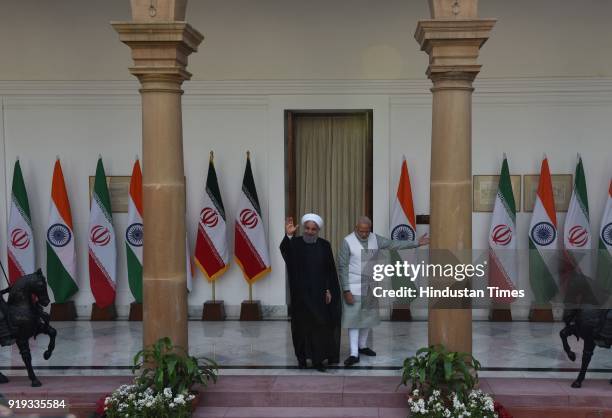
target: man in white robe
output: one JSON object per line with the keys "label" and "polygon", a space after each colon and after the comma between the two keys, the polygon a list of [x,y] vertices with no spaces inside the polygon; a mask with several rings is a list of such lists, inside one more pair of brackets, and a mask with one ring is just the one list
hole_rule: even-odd
{"label": "man in white robe", "polygon": [[359,355],[375,356],[376,354],[371,348],[367,347],[367,341],[370,330],[380,322],[378,309],[365,309],[362,305],[362,294],[361,258],[362,250],[374,250],[378,249],[395,250],[409,249],[428,244],[429,240],[426,234],[422,235],[416,243],[409,241],[390,240],[379,235],[371,233],[372,223],[368,217],[362,215],[356,223],[354,232],[346,236],[343,241],[337,257],[337,264],[339,277],[343,294],[342,328],[348,328],[350,349],[349,357],[344,362],[345,366],[349,367],[359,362]]}

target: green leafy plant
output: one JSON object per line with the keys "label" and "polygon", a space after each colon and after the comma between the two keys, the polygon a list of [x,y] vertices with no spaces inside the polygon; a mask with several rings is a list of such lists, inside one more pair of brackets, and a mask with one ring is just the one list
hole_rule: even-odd
{"label": "green leafy plant", "polygon": [[436,390],[441,392],[442,396],[446,396],[452,393],[465,400],[478,381],[477,372],[481,367],[480,363],[470,354],[466,353],[448,351],[443,345],[437,345],[419,349],[415,356],[405,359],[403,366],[401,384],[406,385],[411,381],[411,392],[417,389],[421,395],[428,397]]}
{"label": "green leafy plant", "polygon": [[155,393],[161,393],[168,388],[174,393],[191,392],[193,384],[207,385],[209,381],[216,382],[218,374],[218,366],[213,360],[206,358],[199,359],[195,357],[179,354],[185,350],[172,344],[170,338],[164,336],[151,346],[145,348],[137,353],[134,358],[132,373],[140,372],[135,381],[137,385],[147,388],[152,388]]}

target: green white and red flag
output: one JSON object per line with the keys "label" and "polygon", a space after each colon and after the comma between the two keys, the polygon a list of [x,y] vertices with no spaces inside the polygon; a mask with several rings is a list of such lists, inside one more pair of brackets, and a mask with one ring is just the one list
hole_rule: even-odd
{"label": "green white and red flag", "polygon": [[28,198],[19,159],[15,163],[13,175],[7,241],[8,241],[7,252],[8,258],[9,280],[12,285],[18,279],[24,275],[33,273],[35,270],[35,257],[34,238]]}
{"label": "green white and red flag", "polygon": [[139,161],[137,158],[134,163],[129,188],[128,211],[128,225],[125,235],[128,281],[129,286],[134,299],[138,303],[142,303],[143,297],[142,293],[143,285],[143,264],[142,260],[143,250],[143,206],[142,173]]}
{"label": "green white and red flag", "polygon": [[417,242],[416,231],[416,224],[411,185],[405,155],[402,159],[400,177],[397,190],[392,209],[391,218],[390,238],[394,240],[399,240]]}
{"label": "green white and red flag", "polygon": [[592,241],[589,217],[589,208],[584,168],[581,157],[578,156],[574,179],[574,185],[570,202],[564,225],[564,242],[565,256],[569,262],[570,271],[592,278],[591,257]]}
{"label": "green white and red flag", "polygon": [[56,303],[65,303],[79,290],[76,281],[76,255],[73,224],[69,200],[60,161],[58,156],[54,166],[51,191],[51,197],[48,221],[46,246],[47,250],[47,280],[53,292]]}
{"label": "green white and red flag", "polygon": [[[489,259],[488,274],[489,286],[497,287],[506,290],[515,290],[518,285],[518,262],[516,228],[516,205],[512,188],[508,162],[506,156],[504,155],[492,217],[489,235]],[[511,303],[516,298],[496,298],[495,301],[501,303]]]}
{"label": "green white and red flag", "polygon": [[105,173],[101,157],[100,156],[97,163],[93,194],[91,198],[88,239],[89,253],[89,263],[90,285],[96,304],[103,309],[114,303],[116,291],[116,260],[117,256],[115,232],[112,223],[112,212],[109,192],[107,186]]}
{"label": "green white and red flag", "polygon": [[235,235],[234,252],[236,261],[242,269],[246,281],[252,283],[258,280],[271,271],[268,247],[259,203],[252,172],[249,154],[247,154],[247,159],[241,192],[237,209],[235,223]]}
{"label": "green white and red flag", "polygon": [[529,230],[529,266],[530,282],[536,304],[543,304],[549,302],[558,291],[557,280],[559,272],[558,238],[557,223],[551,177],[547,157],[542,161],[538,187]]}
{"label": "green white and red flag", "polygon": [[597,267],[597,279],[598,283],[608,290],[612,290],[612,180],[611,178],[609,186],[608,194],[604,211],[602,217],[599,235],[598,258]]}
{"label": "green white and red flag", "polygon": [[218,278],[227,270],[229,262],[229,252],[227,238],[226,217],[213,159],[212,152],[211,152],[204,196],[199,217],[194,259],[196,264],[210,283]]}

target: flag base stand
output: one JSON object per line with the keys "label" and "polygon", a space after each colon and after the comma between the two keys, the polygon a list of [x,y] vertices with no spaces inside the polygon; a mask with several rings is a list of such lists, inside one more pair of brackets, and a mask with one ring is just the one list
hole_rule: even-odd
{"label": "flag base stand", "polygon": [[116,310],[114,304],[109,306],[105,308],[101,308],[94,302],[92,305],[91,321],[114,321],[117,317]]}
{"label": "flag base stand", "polygon": [[52,303],[50,311],[50,320],[54,322],[61,321],[75,321],[77,316],[76,310],[75,306],[74,301],[68,301],[63,303]]}
{"label": "flag base stand", "polygon": [[130,310],[128,320],[131,321],[142,321],[143,319],[143,307],[142,303],[134,302],[133,301],[130,305]]}
{"label": "flag base stand", "polygon": [[202,321],[225,321],[225,317],[224,300],[219,300],[213,301],[209,300],[203,304]]}
{"label": "flag base stand", "polygon": [[490,310],[489,317],[489,321],[496,322],[512,322],[512,314],[510,309],[508,308],[494,308]]}
{"label": "flag base stand", "polygon": [[529,316],[529,322],[554,322],[554,316],[553,318],[552,308],[550,304],[545,304],[543,305],[533,305],[530,311]]}
{"label": "flag base stand", "polygon": [[412,321],[410,306],[409,304],[405,304],[394,302],[392,308],[390,317],[390,321],[403,322]]}
{"label": "flag base stand", "polygon": [[261,304],[259,300],[252,300],[246,301],[246,300],[241,303],[240,320],[243,321],[262,321],[262,315]]}

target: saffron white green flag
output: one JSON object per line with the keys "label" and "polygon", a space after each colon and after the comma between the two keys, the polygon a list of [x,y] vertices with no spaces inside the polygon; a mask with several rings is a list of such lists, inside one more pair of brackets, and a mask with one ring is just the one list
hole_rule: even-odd
{"label": "saffron white green flag", "polygon": [[571,270],[572,271],[586,276],[592,278],[591,256],[592,242],[589,218],[589,208],[585,175],[581,158],[579,155],[574,178],[574,186],[564,226],[564,247],[566,251],[565,255],[568,259]]}
{"label": "saffron white green flag", "polygon": [[76,281],[76,255],[73,224],[70,205],[59,157],[55,162],[52,181],[50,206],[47,233],[47,280],[53,292],[56,303],[65,303],[79,290]]}
{"label": "saffron white green flag", "polygon": [[110,199],[103,164],[100,156],[97,163],[94,187],[91,199],[88,240],[89,250],[89,263],[90,285],[95,301],[99,308],[104,309],[114,303],[116,291],[116,256],[117,258],[115,233],[112,223],[112,213]]}
{"label": "saffron white green flag", "polygon": [[403,155],[399,182],[396,195],[394,200],[391,217],[391,231],[390,235],[391,239],[396,240],[408,241],[416,243],[417,239],[416,234],[416,225],[411,184],[405,157]]}
{"label": "saffron white green flag", "polygon": [[601,222],[599,237],[598,259],[597,268],[597,279],[598,283],[608,290],[612,290],[612,180],[611,178],[609,186],[608,194],[604,211]]}
{"label": "saffron white green flag", "polygon": [[128,207],[128,225],[125,235],[128,277],[129,287],[134,298],[137,303],[142,303],[143,298],[142,293],[143,267],[142,263],[143,245],[143,220],[142,191],[142,173],[139,161],[137,158],[134,163],[130,181]]}
{"label": "saffron white green flag", "polygon": [[[516,289],[518,285],[518,267],[516,225],[516,208],[507,159],[504,155],[492,217],[489,235],[489,261],[488,272],[489,286],[497,287],[501,289],[510,290]],[[496,298],[495,301],[501,303],[511,303],[516,298]]]}
{"label": "saffron white green flag", "polygon": [[[410,178],[405,156],[402,156],[402,161],[397,190],[392,206],[390,229],[390,236],[392,240],[397,240],[408,241],[417,245],[416,226],[416,222]],[[406,261],[412,264],[417,263],[417,256],[415,248],[410,250],[403,250],[401,254],[396,250],[389,251],[389,263],[394,264],[400,262]],[[392,289],[397,290],[406,285],[405,280],[401,277],[395,275],[391,277]],[[413,298],[396,298],[395,302],[402,303],[409,303]],[[408,286],[416,290],[415,282],[409,281]]]}
{"label": "saffron white green flag", "polygon": [[8,244],[7,252],[9,273],[9,281],[13,284],[16,280],[25,275],[35,272],[35,256],[34,239],[30,212],[28,198],[19,160],[15,162],[13,175],[10,212],[8,226],[8,234],[7,238]]}
{"label": "saffron white green flag", "polygon": [[558,291],[557,283],[559,268],[557,221],[553,193],[551,177],[547,158],[545,157],[542,163],[535,203],[529,229],[529,272],[530,282],[536,304],[547,304]]}

